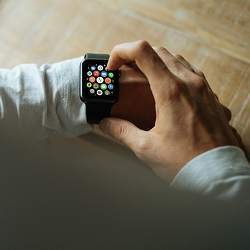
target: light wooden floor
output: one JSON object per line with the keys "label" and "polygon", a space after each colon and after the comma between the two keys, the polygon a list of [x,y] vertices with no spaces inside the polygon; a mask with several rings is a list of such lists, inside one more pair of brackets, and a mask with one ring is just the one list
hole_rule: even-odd
{"label": "light wooden floor", "polygon": [[97,0],[35,0],[0,0],[0,67],[9,67],[22,63],[38,63],[53,62],[81,55],[87,51],[95,51],[108,52],[117,43],[139,39],[146,39],[156,46],[164,45],[174,53],[182,54],[194,64],[201,68],[205,73],[212,87],[224,104],[230,107],[233,113],[232,124],[238,129],[249,149],[250,149],[250,0],[157,0],[109,0],[105,1]]}

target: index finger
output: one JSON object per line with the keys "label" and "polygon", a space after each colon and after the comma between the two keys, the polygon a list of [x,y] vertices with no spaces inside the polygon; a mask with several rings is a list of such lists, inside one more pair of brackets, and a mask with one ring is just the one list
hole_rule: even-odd
{"label": "index finger", "polygon": [[153,94],[155,90],[157,92],[162,90],[162,88],[166,88],[166,85],[161,81],[165,78],[164,83],[172,83],[174,79],[173,75],[162,60],[148,42],[144,41],[135,41],[137,42],[126,43],[120,44],[115,46],[111,53],[108,65],[108,69],[113,70],[117,69],[122,65],[134,62],[145,75],[149,81]]}

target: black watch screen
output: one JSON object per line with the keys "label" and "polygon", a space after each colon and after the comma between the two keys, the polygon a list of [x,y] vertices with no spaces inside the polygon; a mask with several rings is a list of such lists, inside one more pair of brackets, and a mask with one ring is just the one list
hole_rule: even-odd
{"label": "black watch screen", "polygon": [[119,86],[118,82],[119,78],[119,71],[107,71],[107,60],[86,60],[81,63],[81,73],[80,96],[84,102],[89,101],[116,101],[118,97],[119,90]]}

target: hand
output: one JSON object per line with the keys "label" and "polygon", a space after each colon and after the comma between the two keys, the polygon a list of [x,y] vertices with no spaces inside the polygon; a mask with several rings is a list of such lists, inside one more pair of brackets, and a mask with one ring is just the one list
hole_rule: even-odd
{"label": "hand", "polygon": [[111,53],[108,67],[111,71],[117,69],[126,64],[135,63],[147,78],[155,101],[156,118],[154,127],[148,131],[141,130],[129,121],[115,118],[105,118],[96,128],[127,146],[140,158],[152,166],[153,170],[163,178],[173,176],[189,161],[196,156],[206,151],[219,146],[228,145],[233,145],[240,146],[237,139],[229,124],[231,116],[230,111],[221,105],[209,86],[202,72],[196,70],[184,59],[180,56],[176,58],[164,48],[157,49],[157,53],[146,41],[138,41],[131,43],[126,43],[115,46]]}

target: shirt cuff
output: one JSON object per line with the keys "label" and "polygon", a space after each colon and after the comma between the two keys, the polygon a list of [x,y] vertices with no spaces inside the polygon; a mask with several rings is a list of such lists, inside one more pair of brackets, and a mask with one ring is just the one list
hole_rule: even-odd
{"label": "shirt cuff", "polygon": [[[244,185],[250,187],[250,167],[245,155],[243,151],[239,147],[233,146],[223,146],[208,151],[199,155],[190,161],[183,167],[170,184],[172,187],[189,191],[194,192],[205,194],[211,194],[217,196],[219,196],[227,193],[231,196],[242,191]],[[237,185],[237,189],[235,185],[238,180],[237,184],[242,183],[242,185]]]}
{"label": "shirt cuff", "polygon": [[48,97],[46,101],[47,103],[47,110],[45,118],[45,123],[47,127],[62,134],[66,136],[77,136],[88,132],[91,130],[91,126],[87,123],[86,118],[86,108],[85,104],[80,100],[79,93],[80,67],[80,62],[84,59],[81,57],[79,58],[73,59],[51,65],[43,65],[42,67],[44,71],[46,71],[47,80],[51,83],[48,84],[47,95]]}

